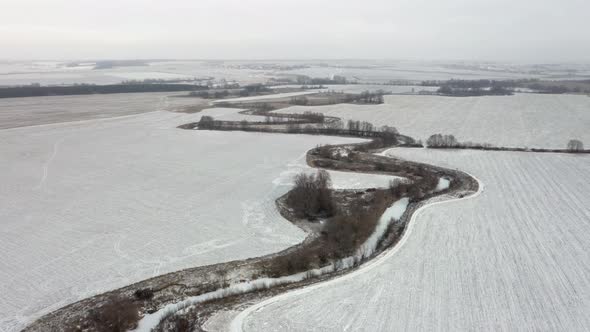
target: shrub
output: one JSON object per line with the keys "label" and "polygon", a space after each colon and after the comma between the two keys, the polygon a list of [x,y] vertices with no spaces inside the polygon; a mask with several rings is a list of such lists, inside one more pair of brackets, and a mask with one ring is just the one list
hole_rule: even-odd
{"label": "shrub", "polygon": [[584,149],[583,143],[579,140],[575,139],[572,139],[568,141],[567,146],[567,150],[570,152],[576,152],[583,151]]}
{"label": "shrub", "polygon": [[145,288],[143,289],[139,289],[134,292],[134,295],[136,299],[141,300],[149,300],[153,298],[154,294],[153,290],[150,288]]}
{"label": "shrub", "polygon": [[271,272],[274,277],[278,277],[282,276],[291,275],[311,269],[313,263],[316,259],[314,252],[311,250],[302,250],[289,255],[277,257],[273,262],[273,266]]}
{"label": "shrub", "polygon": [[304,217],[311,220],[317,217],[330,217],[333,213],[333,207],[331,191],[331,181],[329,173],[324,170],[319,170],[316,175],[302,173],[295,176],[295,186],[288,195],[287,202],[299,217]]}
{"label": "shrub", "polygon": [[117,296],[110,296],[102,306],[97,309],[90,312],[89,317],[90,323],[94,330],[100,332],[124,332],[129,330],[135,328],[139,319],[139,309],[137,304],[130,299]]}
{"label": "shrub", "polygon": [[206,129],[211,129],[214,127],[214,123],[215,121],[213,117],[209,116],[202,116],[198,124],[199,128]]}
{"label": "shrub", "polygon": [[[190,319],[180,315],[176,314],[171,317],[168,320],[165,324],[161,324],[162,328],[156,330],[160,330],[168,332],[191,332],[195,330],[197,326],[196,319],[188,320]],[[191,314],[189,311],[189,315]]]}
{"label": "shrub", "polygon": [[431,135],[427,140],[426,143],[429,148],[446,147],[456,147],[460,145],[456,138],[452,135],[433,134],[435,135]]}

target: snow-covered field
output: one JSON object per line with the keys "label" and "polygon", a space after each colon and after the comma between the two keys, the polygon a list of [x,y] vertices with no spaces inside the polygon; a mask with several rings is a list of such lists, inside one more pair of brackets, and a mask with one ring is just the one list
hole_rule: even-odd
{"label": "snow-covered field", "polygon": [[[590,331],[590,243],[588,239],[590,226],[590,157],[560,154],[541,154],[470,151],[432,151],[420,149],[395,149],[393,154],[404,158],[467,170],[484,184],[483,192],[475,198],[444,203],[426,208],[415,219],[405,242],[397,251],[371,268],[357,271],[350,277],[334,280],[309,292],[298,291],[251,313],[244,321],[245,331],[565,331]],[[228,328],[219,321],[227,322],[236,313],[229,313],[209,326]]]}
{"label": "snow-covered field", "polygon": [[165,109],[172,110],[186,106],[196,104],[204,101],[194,98],[172,97],[180,95],[186,95],[187,93],[176,93],[164,92],[162,93],[142,93],[87,95],[83,96],[61,96],[0,99],[0,129],[73,121],[97,119],[142,113]]}
{"label": "snow-covered field", "polygon": [[189,79],[196,78],[201,79],[213,77],[217,81],[223,80],[232,81],[237,81],[244,84],[265,82],[270,76],[266,75],[264,70],[255,70],[243,68],[232,68],[221,63],[212,63],[194,60],[196,61],[172,61],[152,62],[145,66],[127,66],[96,70],[91,62],[90,66],[68,67],[62,62],[28,62],[0,63],[0,85],[27,85],[33,83],[38,83],[44,85],[69,85],[78,83],[95,84],[116,84],[126,80],[163,79]]}
{"label": "snow-covered field", "polygon": [[[336,75],[344,76],[351,81],[357,81],[363,83],[387,83],[392,80],[419,82],[425,80],[474,79],[520,79],[524,78],[567,79],[589,79],[589,66],[585,64],[549,65],[536,66],[497,63],[486,65],[480,64],[423,62],[419,61],[370,61],[364,60],[342,61],[328,61],[321,66],[314,61],[248,61],[244,60],[226,61],[172,60],[151,62],[144,66],[129,66],[95,70],[93,62],[88,62],[75,67],[68,67],[65,62],[49,61],[0,62],[0,85],[24,85],[34,83],[39,83],[44,85],[85,83],[90,84],[115,84],[125,80],[213,78],[218,82],[222,80],[235,81],[245,84],[266,82],[271,78],[288,76],[305,75],[318,78]],[[294,65],[306,67],[291,70],[277,69],[279,67]]]}
{"label": "snow-covered field", "polygon": [[453,134],[461,141],[473,141],[483,143],[491,143],[498,146],[521,147],[565,148],[568,140],[574,138],[590,144],[590,97],[582,95],[561,95],[517,94],[513,96],[468,97],[457,98],[434,96],[385,96],[385,104],[377,105],[333,105],[317,107],[297,106],[281,110],[280,112],[297,113],[309,110],[343,118],[369,121],[378,126],[389,125],[397,127],[401,133],[424,140],[434,133]]}
{"label": "snow-covered field", "polygon": [[468,80],[487,79],[494,79],[498,80],[505,79],[534,78],[538,78],[543,76],[527,73],[517,73],[505,71],[498,71],[472,70],[443,67],[435,64],[405,63],[399,63],[395,64],[369,66],[351,67],[326,66],[320,67],[313,66],[309,68],[291,70],[280,72],[280,73],[292,75],[304,75],[319,78],[325,77],[329,78],[335,75],[343,76],[350,80],[356,80],[363,83],[386,83],[392,80],[416,81],[431,80],[468,79]]}
{"label": "snow-covered field", "polygon": [[[194,104],[198,99],[169,97],[170,93],[131,94],[0,99],[0,318],[0,331],[16,331],[38,316],[88,296],[174,270],[273,253],[303,240],[304,233],[279,216],[273,201],[292,186],[292,177],[300,171],[312,172],[305,164],[305,151],[320,144],[351,143],[359,140],[317,136],[180,130],[175,127],[207,115],[223,120],[254,119],[229,108],[208,109],[194,115],[159,111]],[[407,158],[465,170],[480,178],[486,189],[478,198],[426,208],[417,219],[403,247],[377,267],[307,294],[290,297],[257,311],[245,321],[248,330],[512,330],[590,330],[590,300],[590,247],[586,239],[590,229],[590,156],[469,151],[437,151],[399,148],[394,154]],[[387,96],[384,105],[335,105],[319,107],[290,107],[282,112],[321,111],[330,115],[396,126],[402,133],[423,139],[434,133],[454,134],[461,141],[487,142],[502,146],[563,148],[569,138],[578,138],[590,145],[590,98],[586,96],[521,94],[509,97],[453,98],[429,96]],[[331,172],[335,188],[386,187],[392,177]],[[157,64],[173,72],[177,62]]]}
{"label": "snow-covered field", "polygon": [[[274,200],[290,188],[289,179],[295,169],[304,169],[305,152],[319,144],[358,142],[351,139],[315,136],[180,130],[177,125],[198,120],[200,114],[186,114],[157,111],[133,116],[0,130],[0,251],[0,331],[15,331],[42,314],[93,294],[132,283],[152,276],[185,268],[262,255],[278,251],[303,240],[304,233],[281,217],[275,207]],[[365,177],[334,175],[335,187],[366,183]],[[371,184],[387,184],[388,178],[379,178]]]}

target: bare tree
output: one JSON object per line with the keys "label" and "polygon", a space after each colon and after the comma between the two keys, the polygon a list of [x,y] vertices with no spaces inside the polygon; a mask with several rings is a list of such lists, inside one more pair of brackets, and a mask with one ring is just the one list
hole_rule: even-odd
{"label": "bare tree", "polygon": [[380,128],[381,132],[394,134],[398,134],[399,133],[397,129],[394,127],[386,125],[385,125]]}
{"label": "bare tree", "polygon": [[327,122],[326,121],[326,126],[328,129],[339,130],[343,129],[344,126],[343,122],[339,119],[336,120]]}
{"label": "bare tree", "polygon": [[210,116],[202,116],[199,122],[199,128],[208,129],[212,129],[214,126],[214,118]]}
{"label": "bare tree", "polygon": [[572,139],[568,141],[567,146],[567,150],[571,152],[578,152],[584,150],[584,148],[583,144],[580,140],[574,139]]}
{"label": "bare tree", "polygon": [[434,134],[429,137],[426,142],[427,146],[435,148],[440,147],[456,147],[460,146],[460,144],[456,138],[452,135],[451,135]]}
{"label": "bare tree", "polygon": [[301,128],[299,123],[288,123],[286,127],[287,131],[287,132],[292,133],[296,133],[301,131]]}
{"label": "bare tree", "polygon": [[361,124],[360,130],[366,133],[368,132],[372,132],[374,127],[372,123],[365,121],[364,120]]}
{"label": "bare tree", "polygon": [[323,169],[314,174],[307,174],[303,173],[296,175],[294,179],[295,185],[288,197],[288,204],[302,217],[313,219],[320,216],[330,216],[334,213],[331,192],[331,181],[329,173]]}
{"label": "bare tree", "polygon": [[347,127],[349,131],[359,131],[360,127],[360,121],[348,120]]}
{"label": "bare tree", "polygon": [[248,122],[247,120],[244,120],[240,121],[240,126],[242,130],[246,130],[248,127]]}

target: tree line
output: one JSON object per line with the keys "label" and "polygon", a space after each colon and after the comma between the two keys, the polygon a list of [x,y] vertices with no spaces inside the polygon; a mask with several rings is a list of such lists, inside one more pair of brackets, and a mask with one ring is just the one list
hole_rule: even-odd
{"label": "tree line", "polygon": [[[339,119],[331,119],[328,121],[323,114],[318,113],[307,112],[303,114],[282,114],[278,117],[279,114],[267,115],[264,121],[226,121],[216,120],[211,116],[202,116],[199,122],[181,126],[182,128],[189,129],[197,128],[204,130],[234,130],[283,133],[302,133],[320,135],[345,136],[368,138],[377,138],[389,145],[398,143],[399,132],[395,127],[384,125],[386,126],[377,127],[370,122],[350,120],[345,123]],[[410,138],[405,136],[405,141],[410,140],[409,144],[416,143]]]}
{"label": "tree line", "polygon": [[330,84],[334,85],[341,84],[350,84],[347,79],[343,76],[335,75],[331,78],[312,78],[308,76],[302,75],[298,75],[295,80],[296,84],[307,85],[315,85]]}
{"label": "tree line", "polygon": [[193,91],[207,89],[206,86],[187,84],[120,84],[102,85],[80,84],[82,85],[64,86],[44,86],[36,85],[0,88],[0,98],[28,97],[43,96],[83,95],[98,94],[133,93],[152,92],[164,92]]}
{"label": "tree line", "polygon": [[584,149],[584,145],[582,141],[577,139],[572,139],[567,142],[565,149],[549,149],[533,148],[529,149],[525,148],[519,148],[497,147],[489,143],[461,142],[456,139],[454,135],[433,134],[426,140],[426,146],[429,148],[444,148],[467,149],[476,149],[502,151],[519,151],[523,152],[527,151],[538,152],[558,152],[581,153],[586,153],[590,151]]}
{"label": "tree line", "polygon": [[384,97],[385,92],[382,90],[380,90],[373,92],[367,90],[358,94],[344,93],[328,92],[329,98],[320,102],[316,101],[305,96],[297,96],[291,97],[289,103],[292,105],[313,106],[337,104],[342,103],[351,103],[376,104],[382,104],[384,101]]}

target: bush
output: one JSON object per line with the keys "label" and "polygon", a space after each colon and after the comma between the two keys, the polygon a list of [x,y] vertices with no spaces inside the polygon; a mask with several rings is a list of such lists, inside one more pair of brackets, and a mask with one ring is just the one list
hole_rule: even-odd
{"label": "bush", "polygon": [[105,304],[89,313],[89,317],[90,323],[94,330],[100,332],[124,332],[136,327],[139,320],[139,309],[137,304],[130,299],[116,296],[112,296],[106,300]]}
{"label": "bush", "polygon": [[319,170],[315,175],[302,173],[295,176],[295,186],[289,193],[287,200],[288,205],[295,211],[296,215],[312,220],[318,217],[328,217],[333,215],[334,210],[331,191],[331,181],[329,173],[324,170]]}
{"label": "bush", "polygon": [[574,139],[572,139],[568,141],[567,146],[567,150],[570,152],[579,152],[584,150],[584,148],[583,144],[580,140]]}
{"label": "bush", "polygon": [[271,277],[277,277],[291,275],[301,272],[306,271],[311,269],[314,262],[319,261],[319,258],[317,258],[313,250],[301,250],[285,256],[279,256],[272,261],[272,266],[270,270]]}
{"label": "bush", "polygon": [[209,116],[202,116],[198,124],[199,128],[206,129],[211,129],[214,127],[214,123],[215,121],[213,117]]}
{"label": "bush", "polygon": [[[171,332],[190,332],[195,331],[197,326],[197,322],[195,318],[189,319],[188,317],[182,316],[178,314],[174,314],[172,317],[168,318],[165,322],[161,324],[154,330],[158,332],[162,331]],[[195,315],[196,317],[196,312],[191,311],[185,316],[190,316]]]}
{"label": "bush", "polygon": [[290,104],[297,105],[308,105],[309,102],[307,97],[303,96],[299,97],[292,97],[290,100]]}
{"label": "bush", "polygon": [[391,193],[394,198],[399,198],[405,195],[408,189],[408,184],[403,181],[403,180],[399,178],[395,178],[389,181],[389,189]]}
{"label": "bush", "polygon": [[452,147],[456,147],[460,145],[456,138],[452,135],[433,134],[435,135],[432,135],[427,139],[426,143],[429,148],[445,147],[447,148]]}
{"label": "bush", "polygon": [[150,288],[145,288],[143,289],[139,289],[134,292],[134,295],[136,299],[141,300],[149,300],[153,298],[154,294],[153,290]]}

